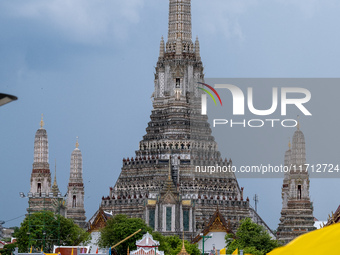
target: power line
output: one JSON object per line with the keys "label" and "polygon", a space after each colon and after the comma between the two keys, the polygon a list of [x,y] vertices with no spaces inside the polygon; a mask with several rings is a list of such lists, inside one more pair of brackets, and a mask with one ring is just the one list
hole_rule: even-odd
{"label": "power line", "polygon": [[5,223],[18,219],[24,216],[25,216],[25,214],[20,216],[19,216],[9,220],[5,220]]}

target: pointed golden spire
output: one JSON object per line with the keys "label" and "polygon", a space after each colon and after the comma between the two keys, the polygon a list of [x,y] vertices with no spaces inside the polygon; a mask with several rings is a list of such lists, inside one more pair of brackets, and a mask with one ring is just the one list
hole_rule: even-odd
{"label": "pointed golden spire", "polygon": [[76,148],[78,148],[79,147],[78,136],[75,138],[77,139],[76,142]]}
{"label": "pointed golden spire", "polygon": [[43,114],[41,114],[41,118],[40,125],[42,129],[44,125],[43,117]]}
{"label": "pointed golden spire", "polygon": [[181,233],[183,233],[182,242],[182,248],[180,252],[179,251],[178,255],[186,255],[190,254],[186,251],[184,241],[184,231]]}
{"label": "pointed golden spire", "polygon": [[182,251],[184,249],[185,251],[184,238],[184,230],[182,233]]}

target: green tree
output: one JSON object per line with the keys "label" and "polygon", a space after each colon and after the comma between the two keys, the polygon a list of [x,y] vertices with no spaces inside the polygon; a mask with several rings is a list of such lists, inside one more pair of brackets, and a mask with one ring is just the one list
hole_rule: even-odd
{"label": "green tree", "polygon": [[226,243],[228,248],[227,250],[227,254],[231,254],[237,247],[240,250],[244,250],[244,253],[249,253],[255,255],[263,255],[269,252],[280,245],[276,240],[272,240],[269,234],[265,231],[264,227],[252,222],[250,218],[247,218],[242,220],[239,228],[236,233],[236,237],[234,240],[232,234],[226,235]]}
{"label": "green tree", "polygon": [[91,237],[89,233],[82,229],[71,220],[59,215],[55,215],[53,212],[47,211],[45,212],[40,212],[34,213],[25,218],[16,234],[18,247],[20,252],[28,252],[31,246],[35,250],[40,251],[41,247],[45,246],[44,252],[51,252],[53,248],[53,245],[58,245],[58,239],[60,245],[78,245],[82,243],[86,244],[90,241]]}
{"label": "green tree", "polygon": [[129,218],[128,216],[120,214],[108,220],[105,227],[101,230],[101,234],[97,244],[101,247],[111,247],[132,234],[141,228],[143,230],[123,243],[116,247],[118,254],[126,254],[128,246],[130,250],[136,249],[135,242],[142,238],[144,232],[152,232],[151,228],[147,226],[143,220],[139,218]]}
{"label": "green tree", "polygon": [[[164,251],[165,255],[176,255],[179,253],[182,248],[182,243],[183,241],[177,236],[162,236],[160,233],[156,232],[152,234],[155,240],[156,240],[160,242],[160,246],[158,248],[159,250]],[[196,244],[192,244],[185,240],[184,244],[187,252],[192,255],[200,255],[201,253]]]}
{"label": "green tree", "polygon": [[7,244],[2,248],[4,249],[0,249],[0,254],[3,255],[9,255],[13,254],[12,251],[13,253],[16,246],[17,248],[17,243],[9,243],[11,244]]}
{"label": "green tree", "polygon": [[[148,232],[153,235],[154,240],[160,241],[160,245],[157,249],[165,252],[165,255],[174,255],[179,253],[182,247],[182,240],[177,236],[168,236],[166,237],[157,232],[152,232],[152,229],[146,225],[146,224],[142,219],[136,218],[130,218],[125,215],[117,215],[108,221],[106,225],[101,231],[101,235],[97,244],[101,247],[111,247],[138,230],[142,228],[142,231],[116,247],[118,254],[126,254],[127,249],[129,246],[130,251],[136,249],[136,241],[141,239],[144,233]],[[185,248],[190,254],[197,255],[201,254],[197,246],[198,245],[191,244],[187,241],[185,241]]]}

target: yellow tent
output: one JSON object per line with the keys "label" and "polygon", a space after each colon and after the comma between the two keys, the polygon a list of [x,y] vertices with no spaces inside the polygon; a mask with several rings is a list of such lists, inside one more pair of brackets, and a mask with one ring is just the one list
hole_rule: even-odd
{"label": "yellow tent", "polygon": [[301,255],[307,254],[309,255],[330,254],[340,254],[339,235],[340,237],[340,223],[337,223],[308,233],[300,236],[295,239],[286,245],[286,246],[275,249],[266,255]]}

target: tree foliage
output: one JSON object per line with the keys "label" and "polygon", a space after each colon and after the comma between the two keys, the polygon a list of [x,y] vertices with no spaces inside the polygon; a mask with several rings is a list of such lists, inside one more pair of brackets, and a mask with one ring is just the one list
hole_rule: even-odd
{"label": "tree foliage", "polygon": [[[116,248],[118,254],[126,254],[127,249],[129,246],[130,251],[135,250],[136,246],[135,244],[137,240],[140,240],[145,233],[148,232],[152,235],[154,239],[160,242],[158,249],[164,251],[166,255],[174,255],[179,253],[182,247],[182,240],[177,236],[168,236],[166,237],[157,232],[152,232],[152,229],[146,225],[146,224],[142,219],[136,218],[130,218],[125,215],[116,215],[116,216],[108,220],[106,225],[101,231],[101,235],[99,239],[98,243],[100,247],[111,247],[135,232],[140,229],[142,229],[142,231],[129,239],[118,246]],[[191,254],[196,255],[200,255],[200,252],[196,245],[192,244],[185,240],[185,247],[187,251]]]}
{"label": "tree foliage", "polygon": [[0,249],[0,254],[3,255],[12,255],[14,251],[15,247],[17,247],[17,243],[12,243],[4,245],[3,249]]}
{"label": "tree foliage", "polygon": [[98,243],[100,247],[111,247],[127,237],[140,229],[143,230],[120,245],[116,247],[118,254],[126,254],[128,246],[130,250],[136,249],[135,242],[143,237],[143,232],[148,232],[146,231],[152,232],[151,228],[147,226],[143,220],[138,218],[129,218],[128,216],[120,214],[108,220],[105,227],[101,231],[101,235],[99,239]]}
{"label": "tree foliage", "polygon": [[231,254],[237,248],[240,250],[244,250],[244,253],[249,253],[255,255],[263,255],[269,252],[280,245],[276,240],[272,240],[270,236],[263,227],[257,224],[252,222],[250,218],[246,218],[241,221],[241,224],[236,233],[236,238],[234,240],[232,234],[226,235],[226,243],[228,248],[227,250],[227,254]]}
{"label": "tree foliage", "polygon": [[52,212],[47,211],[43,212],[38,212],[27,216],[21,224],[21,226],[16,234],[18,246],[20,252],[28,252],[31,246],[35,251],[40,251],[41,247],[45,246],[44,252],[52,252],[53,245],[78,245],[81,243],[87,243],[91,238],[90,234],[83,230],[70,219],[68,219],[60,215],[56,215]]}
{"label": "tree foliage", "polygon": [[[164,251],[165,255],[177,255],[180,251],[182,247],[183,241],[177,236],[164,236],[157,232],[156,232],[152,234],[155,240],[156,240],[160,242],[159,250]],[[200,255],[201,253],[196,244],[192,244],[187,241],[184,241],[186,251],[190,254],[193,255]]]}

